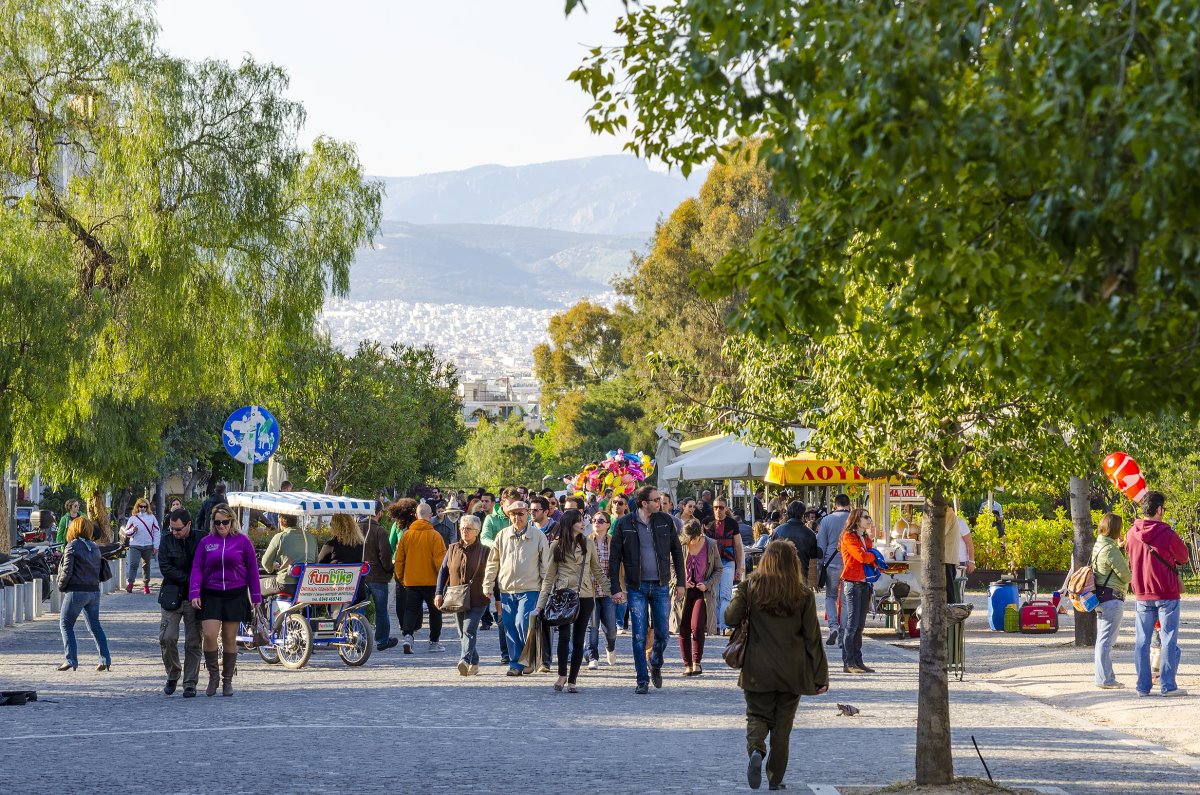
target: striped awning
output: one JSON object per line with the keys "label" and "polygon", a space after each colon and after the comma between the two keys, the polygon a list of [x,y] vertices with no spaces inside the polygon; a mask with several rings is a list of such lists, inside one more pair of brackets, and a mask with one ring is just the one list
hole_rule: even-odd
{"label": "striped awning", "polygon": [[227,494],[227,503],[233,508],[248,508],[274,513],[307,517],[330,516],[340,513],[355,515],[372,515],[375,511],[375,501],[300,491],[289,492],[232,492]]}

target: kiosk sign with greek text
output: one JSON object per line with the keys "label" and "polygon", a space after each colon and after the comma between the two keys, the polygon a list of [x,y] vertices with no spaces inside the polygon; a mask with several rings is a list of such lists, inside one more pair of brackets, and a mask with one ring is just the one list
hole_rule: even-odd
{"label": "kiosk sign with greek text", "polygon": [[362,571],[362,565],[336,565],[308,564],[304,569],[297,586],[294,603],[348,603],[353,601]]}

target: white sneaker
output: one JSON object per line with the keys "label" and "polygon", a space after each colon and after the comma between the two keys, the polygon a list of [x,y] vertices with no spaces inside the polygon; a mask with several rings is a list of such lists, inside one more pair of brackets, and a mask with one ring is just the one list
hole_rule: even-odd
{"label": "white sneaker", "polygon": [[478,664],[470,664],[468,670],[468,676],[473,676],[478,674],[479,668]]}
{"label": "white sneaker", "polygon": [[1109,690],[1117,690],[1122,689],[1126,686],[1119,682],[1108,684],[1101,684],[1096,686],[1100,689]]}
{"label": "white sneaker", "polygon": [[413,646],[414,640],[412,635],[404,635],[402,645],[402,650],[404,654],[413,654]]}
{"label": "white sneaker", "polygon": [[589,670],[596,670],[598,667],[598,661],[595,659],[591,659],[587,666]]}
{"label": "white sneaker", "polygon": [[607,651],[607,664],[610,666],[614,666],[616,663],[616,656],[615,651]]}
{"label": "white sneaker", "polygon": [[431,653],[442,653],[446,651],[445,647],[439,642],[429,641],[428,652]]}
{"label": "white sneaker", "polygon": [[1177,688],[1168,691],[1164,691],[1160,694],[1164,697],[1180,697],[1188,695],[1188,691],[1182,688]]}

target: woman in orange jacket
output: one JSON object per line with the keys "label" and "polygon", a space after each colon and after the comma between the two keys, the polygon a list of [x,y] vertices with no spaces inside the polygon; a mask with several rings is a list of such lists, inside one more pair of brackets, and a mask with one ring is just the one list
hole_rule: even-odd
{"label": "woman in orange jacket", "polygon": [[862,638],[872,587],[866,580],[864,565],[874,565],[876,560],[871,550],[872,545],[871,534],[874,521],[866,509],[858,508],[850,512],[839,542],[839,548],[844,566],[841,579],[846,613],[841,619],[841,640],[844,671],[848,673],[872,673],[873,669],[866,666],[862,658]]}

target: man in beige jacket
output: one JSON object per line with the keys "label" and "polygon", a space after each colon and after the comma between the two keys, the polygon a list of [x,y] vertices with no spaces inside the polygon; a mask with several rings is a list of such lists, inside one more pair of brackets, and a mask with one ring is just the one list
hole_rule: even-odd
{"label": "man in beige jacket", "polygon": [[500,591],[502,628],[506,638],[509,655],[509,676],[521,676],[524,669],[519,663],[529,632],[530,617],[535,609],[542,583],[550,563],[549,544],[544,534],[530,524],[529,504],[523,501],[515,500],[506,505],[505,511],[512,525],[501,530],[495,538],[485,573],[484,592],[488,594],[497,583]]}

